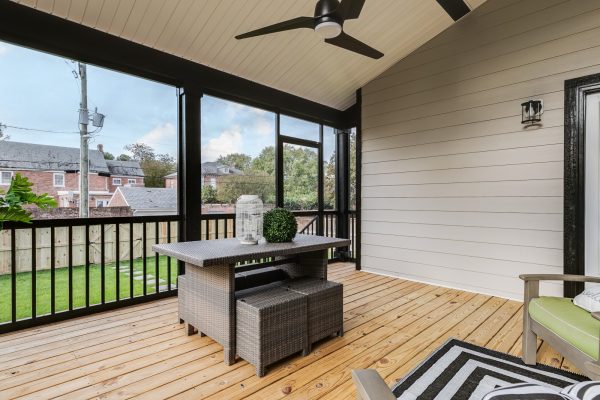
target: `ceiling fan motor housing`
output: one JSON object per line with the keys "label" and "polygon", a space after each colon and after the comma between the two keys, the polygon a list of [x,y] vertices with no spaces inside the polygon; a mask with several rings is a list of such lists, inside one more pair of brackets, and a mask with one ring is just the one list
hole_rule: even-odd
{"label": "ceiling fan motor housing", "polygon": [[314,14],[315,22],[315,32],[325,39],[328,39],[336,37],[341,33],[344,20],[339,13],[336,12],[339,6],[338,0],[319,0],[316,5]]}

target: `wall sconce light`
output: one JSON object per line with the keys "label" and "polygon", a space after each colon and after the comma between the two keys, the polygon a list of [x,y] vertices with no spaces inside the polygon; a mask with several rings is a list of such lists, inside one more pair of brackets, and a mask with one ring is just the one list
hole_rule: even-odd
{"label": "wall sconce light", "polygon": [[543,100],[530,100],[521,104],[522,112],[522,124],[526,124],[530,126],[535,124],[541,122],[541,117],[544,111],[543,108]]}

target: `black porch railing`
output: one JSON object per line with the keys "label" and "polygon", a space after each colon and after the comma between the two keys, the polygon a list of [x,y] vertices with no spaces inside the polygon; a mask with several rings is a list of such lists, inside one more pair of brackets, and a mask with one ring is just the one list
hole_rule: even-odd
{"label": "black porch railing", "polygon": [[[176,295],[179,264],[176,260],[152,252],[152,244],[177,241],[179,216],[145,216],[108,218],[36,220],[30,225],[7,223],[0,232],[0,333]],[[326,211],[320,215],[313,212],[296,212],[301,233],[314,234],[335,237],[338,212]],[[201,240],[209,240],[235,237],[235,214],[204,214],[201,219]],[[349,234],[354,239],[354,213],[349,213]],[[352,260],[355,253],[355,240],[345,254]],[[337,260],[338,253],[331,251],[330,260]],[[257,264],[270,260],[256,260]]]}
{"label": "black porch railing", "polygon": [[164,297],[177,294],[178,262],[151,252],[152,244],[177,241],[179,216],[142,217],[36,220],[31,225],[6,223],[0,234],[0,332],[8,331]]}

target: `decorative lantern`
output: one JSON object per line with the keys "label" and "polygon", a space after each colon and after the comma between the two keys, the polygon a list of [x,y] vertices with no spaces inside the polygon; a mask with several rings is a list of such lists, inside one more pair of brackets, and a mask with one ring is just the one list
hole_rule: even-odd
{"label": "decorative lantern", "polygon": [[241,195],[236,204],[236,238],[243,244],[257,244],[263,233],[263,203],[257,195]]}
{"label": "decorative lantern", "polygon": [[531,125],[541,122],[541,117],[543,113],[543,104],[542,100],[530,100],[521,104],[522,110],[522,124],[526,124]]}

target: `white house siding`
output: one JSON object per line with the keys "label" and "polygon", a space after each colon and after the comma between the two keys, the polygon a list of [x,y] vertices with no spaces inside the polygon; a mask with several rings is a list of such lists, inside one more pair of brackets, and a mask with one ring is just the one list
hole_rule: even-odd
{"label": "white house siding", "polygon": [[[564,80],[600,72],[600,0],[489,0],[469,15],[363,87],[362,141],[362,267],[368,271],[512,298],[522,298],[522,283],[517,276],[523,273],[562,273],[563,145]],[[524,129],[520,122],[520,103],[532,97],[544,100],[543,127]],[[560,294],[563,288],[557,284],[547,284],[542,293]]]}

